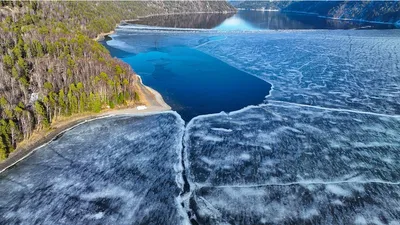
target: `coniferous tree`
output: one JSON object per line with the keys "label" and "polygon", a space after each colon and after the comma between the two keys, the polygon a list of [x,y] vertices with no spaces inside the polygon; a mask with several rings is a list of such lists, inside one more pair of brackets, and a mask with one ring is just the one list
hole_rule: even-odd
{"label": "coniferous tree", "polygon": [[35,111],[37,112],[38,118],[38,122],[36,122],[40,125],[41,123],[45,128],[49,127],[50,124],[48,119],[46,111],[43,105],[40,101],[36,101],[35,104]]}

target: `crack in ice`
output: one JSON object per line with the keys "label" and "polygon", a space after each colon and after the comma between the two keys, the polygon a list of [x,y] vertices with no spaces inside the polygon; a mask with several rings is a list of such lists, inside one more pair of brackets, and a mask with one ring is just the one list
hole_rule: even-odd
{"label": "crack in ice", "polygon": [[196,183],[196,186],[200,188],[253,188],[271,186],[284,186],[305,185],[320,185],[341,184],[353,184],[351,183],[358,184],[375,184],[396,185],[400,185],[400,181],[398,182],[394,182],[378,180],[355,181],[350,180],[347,180],[343,181],[301,181],[297,182],[279,183],[266,183],[262,184],[240,185],[215,185],[217,186],[199,183]]}
{"label": "crack in ice", "polygon": [[[334,108],[330,108],[326,107],[309,105],[296,103],[283,101],[272,100],[268,100],[269,103],[283,103],[292,105],[300,107],[305,107],[318,109],[332,111],[342,112],[346,112],[362,114],[377,116],[395,118],[400,118],[400,115],[395,115],[385,114],[370,112],[355,110],[348,109]],[[288,106],[282,105],[279,106],[283,107],[287,107]]]}

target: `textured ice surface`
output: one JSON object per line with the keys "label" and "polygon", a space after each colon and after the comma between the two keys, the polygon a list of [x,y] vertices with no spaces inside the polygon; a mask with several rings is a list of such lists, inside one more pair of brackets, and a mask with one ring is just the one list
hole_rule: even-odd
{"label": "textured ice surface", "polygon": [[177,198],[181,190],[181,179],[180,154],[183,131],[183,121],[174,113],[165,113],[157,115],[142,117],[121,116],[92,121],[77,127],[67,132],[61,137],[38,150],[25,160],[0,175],[0,224],[137,224],[180,224],[186,220]]}
{"label": "textured ice surface", "polygon": [[357,224],[363,222],[388,224],[395,221],[400,221],[400,158],[400,116],[381,116],[369,113],[356,113],[349,111],[324,109],[271,101],[268,105],[247,108],[238,112],[197,117],[188,124],[185,140],[188,168],[188,175],[192,190],[191,206],[201,224]]}
{"label": "textured ice surface", "polygon": [[198,48],[244,71],[259,77],[274,85],[274,90],[271,94],[270,99],[335,108],[358,109],[357,110],[391,114],[400,114],[400,30],[342,30],[330,31],[300,31],[257,33],[233,34],[227,34],[225,39],[217,42],[210,42]]}

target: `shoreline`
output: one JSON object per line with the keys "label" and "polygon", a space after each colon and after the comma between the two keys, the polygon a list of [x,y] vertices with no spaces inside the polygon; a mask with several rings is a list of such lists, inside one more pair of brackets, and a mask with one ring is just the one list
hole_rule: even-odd
{"label": "shoreline", "polygon": [[178,15],[182,15],[199,14],[225,14],[236,13],[237,11],[237,10],[235,11],[224,11],[220,12],[216,11],[206,12],[182,12],[172,13],[168,13],[152,14],[144,16],[138,16],[137,18],[133,19],[125,20],[123,20],[119,23],[127,23],[134,22],[141,19],[146,18],[157,16],[161,16]]}
{"label": "shoreline", "polygon": [[148,108],[141,110],[139,110],[136,105],[124,108],[103,110],[99,113],[92,113],[90,112],[74,115],[70,117],[64,117],[50,125],[50,130],[44,130],[34,133],[29,139],[22,141],[15,151],[11,153],[9,157],[3,161],[0,162],[0,174],[26,158],[31,154],[41,147],[49,143],[56,138],[74,127],[89,121],[118,115],[130,115],[134,116],[149,115],[162,112],[170,111],[171,107],[164,101],[161,95],[155,90],[143,84],[140,75],[135,75],[139,78],[135,83],[145,99],[144,100],[145,104],[139,104],[144,105]]}
{"label": "shoreline", "polygon": [[[119,22],[121,23],[116,24],[115,28],[117,28],[120,24],[125,23],[129,23],[145,18],[156,16],[160,16],[177,15],[199,14],[223,14],[236,13],[237,11],[238,10],[234,11],[225,11],[219,12],[215,11],[209,12],[189,12],[171,13],[152,14],[151,14],[143,16],[138,16],[137,18],[133,19],[123,20]],[[103,32],[99,34],[98,34],[96,38],[93,38],[94,41],[101,41],[106,37],[104,36],[110,35],[115,33],[115,29],[108,32]]]}

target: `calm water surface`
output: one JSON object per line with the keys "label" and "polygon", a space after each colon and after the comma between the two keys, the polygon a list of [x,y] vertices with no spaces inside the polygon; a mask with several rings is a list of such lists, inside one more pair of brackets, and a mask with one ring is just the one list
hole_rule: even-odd
{"label": "calm water surface", "polygon": [[237,110],[251,104],[255,105],[261,103],[271,88],[270,84],[237,69],[217,59],[199,51],[185,46],[172,46],[153,50],[124,58],[122,59],[132,66],[138,74],[142,76],[144,83],[154,88],[160,92],[168,104],[181,115],[183,119],[187,121],[198,115],[220,112]]}
{"label": "calm water surface", "polygon": [[202,14],[180,15],[157,16],[144,18],[137,21],[132,21],[132,23],[153,26],[165,27],[184,28],[195,28],[221,30],[262,30],[267,29],[276,30],[299,29],[391,29],[395,28],[395,25],[364,22],[354,21],[335,20],[327,18],[318,17],[313,15],[294,13],[288,13],[272,11],[259,11],[241,10],[234,14]]}

